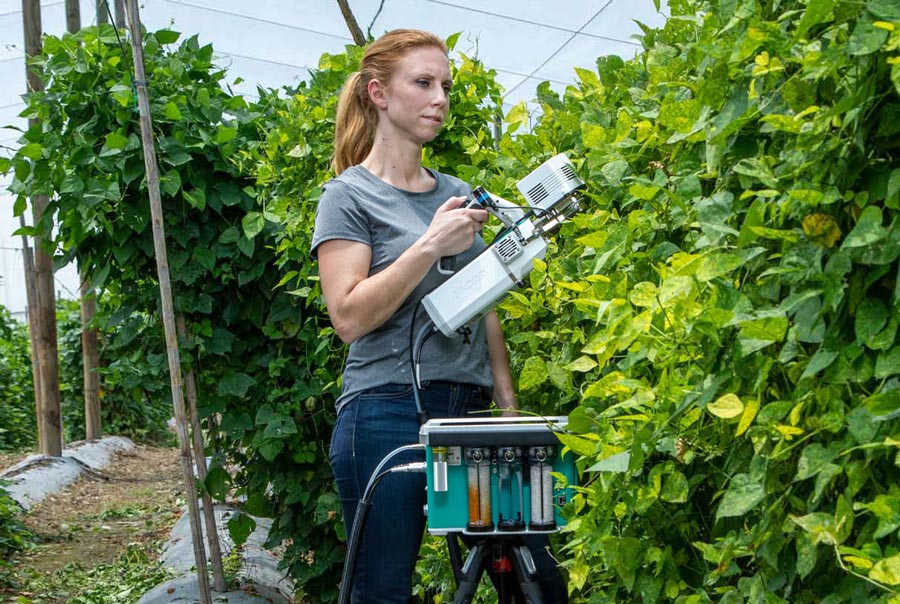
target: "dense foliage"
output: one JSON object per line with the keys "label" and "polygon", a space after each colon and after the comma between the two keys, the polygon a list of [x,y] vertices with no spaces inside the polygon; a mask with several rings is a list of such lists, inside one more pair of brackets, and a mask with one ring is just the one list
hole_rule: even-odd
{"label": "dense foliage", "polygon": [[23,511],[4,488],[5,482],[0,480],[0,589],[8,584],[11,567],[11,561],[12,555],[23,550],[31,543],[33,536],[21,520]]}
{"label": "dense foliage", "polygon": [[[425,155],[428,163],[513,199],[515,182],[552,154],[567,151],[588,183],[584,211],[563,227],[545,262],[537,262],[529,288],[511,294],[501,307],[522,403],[528,410],[568,415],[573,433],[564,439],[586,469],[562,554],[574,600],[592,602],[896,602],[900,575],[900,495],[897,484],[900,395],[898,238],[900,199],[900,12],[892,0],[673,1],[665,28],[645,31],[642,51],[633,61],[604,56],[561,96],[540,88],[541,114],[530,132],[524,106],[505,116],[507,133],[496,141],[491,134],[499,92],[490,71],[464,56],[455,61],[454,119]],[[287,545],[285,560],[299,585],[323,601],[333,601],[342,552],[342,527],[326,458],[343,352],[329,326],[308,245],[313,213],[328,167],[336,91],[357,62],[360,49],[325,56],[310,81],[287,95],[265,90],[253,105],[228,94],[206,48],[193,38],[168,49],[176,34],[164,31],[147,35],[148,74],[161,164],[170,262],[178,310],[189,322],[185,364],[198,370],[204,413],[221,419],[211,433],[216,446],[240,468],[234,477],[217,465],[206,485],[217,496],[236,486],[252,513],[275,515],[272,542]],[[153,259],[128,58],[108,30],[96,28],[45,43],[46,96],[32,95],[28,109],[46,124],[26,134],[13,164],[16,193],[50,192],[61,225],[58,249],[91,268],[97,285],[118,307],[117,321],[139,312],[142,327],[119,339],[121,359],[140,346],[161,354]],[[435,589],[445,584],[430,548],[421,579]],[[239,517],[232,526],[238,537],[253,524]],[[122,367],[122,379],[143,367]]]}
{"label": "dense foliage", "polygon": [[33,379],[32,375],[29,336],[27,326],[13,318],[7,309],[0,304],[0,450],[19,449],[36,441],[36,427]]}
{"label": "dense foliage", "polygon": [[662,31],[646,31],[643,53],[631,62],[604,56],[561,98],[545,93],[543,118],[533,132],[504,142],[503,155],[526,159],[563,149],[582,159],[579,171],[589,179],[591,209],[562,231],[560,250],[531,274],[533,286],[504,302],[524,399],[534,406],[557,402],[579,435],[564,441],[583,456],[589,477],[565,557],[572,588],[589,602],[897,602],[900,579],[898,456],[900,278],[898,274],[900,186],[900,10],[895,2],[808,1],[669,2],[673,16]]}

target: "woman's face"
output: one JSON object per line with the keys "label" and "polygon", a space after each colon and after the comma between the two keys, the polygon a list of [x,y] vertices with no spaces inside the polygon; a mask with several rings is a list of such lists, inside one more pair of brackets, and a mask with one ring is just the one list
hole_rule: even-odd
{"label": "woman's face", "polygon": [[397,64],[394,74],[383,89],[379,128],[384,134],[386,128],[419,144],[432,140],[438,133],[449,112],[449,94],[452,84],[447,56],[440,49],[433,47],[420,47],[409,50]]}

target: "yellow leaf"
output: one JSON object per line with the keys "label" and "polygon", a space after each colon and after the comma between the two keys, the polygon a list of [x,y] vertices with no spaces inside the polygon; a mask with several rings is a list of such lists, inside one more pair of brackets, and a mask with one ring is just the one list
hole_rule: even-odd
{"label": "yellow leaf", "polygon": [[874,565],[872,561],[866,558],[856,556],[848,555],[843,557],[843,560],[857,568],[865,570],[871,569]]}
{"label": "yellow leaf", "polygon": [[735,434],[736,436],[740,436],[746,432],[752,424],[759,409],[760,404],[758,399],[749,399],[746,403],[737,428]]}
{"label": "yellow leaf", "polygon": [[802,223],[802,227],[805,234],[811,239],[823,245],[827,248],[832,248],[840,238],[842,234],[841,230],[835,219],[830,215],[822,213],[812,213],[803,218]]}
{"label": "yellow leaf", "polygon": [[780,424],[775,426],[775,429],[783,436],[785,440],[790,441],[796,436],[802,435],[805,432],[800,428]]}
{"label": "yellow leaf", "polygon": [[729,393],[722,396],[705,408],[713,415],[725,419],[730,419],[742,414],[744,410],[744,405],[738,396],[733,393]]}

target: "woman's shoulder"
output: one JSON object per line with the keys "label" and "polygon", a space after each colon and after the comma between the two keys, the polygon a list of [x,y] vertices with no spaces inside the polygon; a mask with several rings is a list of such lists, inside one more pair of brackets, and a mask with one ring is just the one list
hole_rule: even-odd
{"label": "woman's shoulder", "polygon": [[440,190],[442,186],[451,188],[454,191],[458,191],[457,195],[468,195],[472,189],[471,185],[458,177],[434,170],[429,168],[429,170],[435,178],[437,185],[436,190]]}

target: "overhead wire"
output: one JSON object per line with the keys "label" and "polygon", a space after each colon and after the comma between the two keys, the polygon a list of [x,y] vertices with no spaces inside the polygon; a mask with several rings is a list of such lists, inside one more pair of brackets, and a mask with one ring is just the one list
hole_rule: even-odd
{"label": "overhead wire", "polygon": [[607,8],[612,4],[613,0],[608,0],[601,8],[576,31],[561,45],[552,53],[539,65],[535,68],[527,78],[522,80],[504,93],[504,97],[508,96],[517,89],[525,82],[530,79],[551,60],[555,57],[570,43],[592,22]]}

